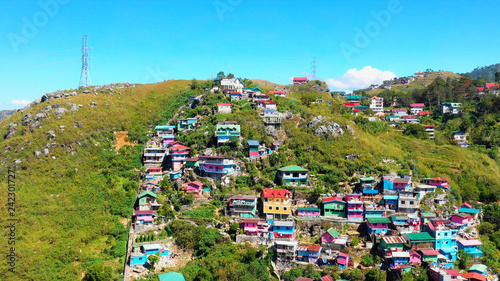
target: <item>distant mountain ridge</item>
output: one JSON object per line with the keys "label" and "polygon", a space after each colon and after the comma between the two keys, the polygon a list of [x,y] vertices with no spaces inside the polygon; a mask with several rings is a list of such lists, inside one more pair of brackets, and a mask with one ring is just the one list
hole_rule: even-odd
{"label": "distant mountain ridge", "polygon": [[470,76],[473,78],[477,78],[481,77],[484,78],[488,78],[493,81],[494,81],[495,77],[495,73],[500,70],[500,63],[496,64],[494,64],[489,66],[479,67],[468,73],[462,74],[466,76]]}
{"label": "distant mountain ridge", "polygon": [[1,121],[7,118],[17,112],[17,110],[3,110],[1,111],[0,112],[0,121]]}

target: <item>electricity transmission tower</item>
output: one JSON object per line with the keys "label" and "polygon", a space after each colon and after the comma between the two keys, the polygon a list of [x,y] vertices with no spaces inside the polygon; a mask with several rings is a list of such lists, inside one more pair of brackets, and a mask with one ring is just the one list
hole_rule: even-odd
{"label": "electricity transmission tower", "polygon": [[83,35],[82,56],[82,66],[81,75],[80,79],[79,86],[82,86],[86,87],[90,85],[91,85],[89,70],[88,61],[88,50],[87,35]]}
{"label": "electricity transmission tower", "polygon": [[313,79],[314,80],[316,80],[316,70],[317,64],[316,57],[313,57],[312,67]]}

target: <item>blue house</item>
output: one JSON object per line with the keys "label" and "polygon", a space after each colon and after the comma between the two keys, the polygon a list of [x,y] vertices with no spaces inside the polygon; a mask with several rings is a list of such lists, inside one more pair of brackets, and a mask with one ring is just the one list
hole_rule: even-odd
{"label": "blue house", "polygon": [[389,265],[393,268],[400,268],[405,265],[409,264],[410,260],[410,253],[405,251],[406,252],[392,252],[392,263]]}
{"label": "blue house", "polygon": [[423,229],[433,237],[435,238],[434,245],[434,249],[438,250],[445,254],[449,260],[453,261],[457,260],[457,237],[458,229],[450,225],[446,225],[443,220],[433,220],[424,225]]}
{"label": "blue house", "polygon": [[144,253],[146,253],[148,256],[153,254],[159,253],[160,256],[168,256],[169,252],[169,250],[162,247],[161,245],[157,244],[148,244],[142,246]]}
{"label": "blue house", "polygon": [[379,193],[378,191],[375,187],[375,181],[374,179],[370,177],[365,177],[367,178],[362,178],[360,179],[360,183],[363,194],[364,195],[366,196],[375,195]]}
{"label": "blue house", "polygon": [[483,251],[482,253],[481,248],[482,242],[476,239],[473,239],[469,240],[462,240],[458,241],[458,249],[462,249],[463,250],[472,258],[481,258],[483,255]]}
{"label": "blue house", "polygon": [[192,129],[193,126],[197,119],[195,118],[188,118],[184,119],[179,119],[178,122],[177,129],[180,130],[188,129]]}
{"label": "blue house", "polygon": [[169,272],[162,274],[158,275],[158,277],[159,281],[185,281],[183,274],[176,272],[175,272],[171,271],[173,272]]}
{"label": "blue house", "polygon": [[144,265],[148,262],[147,255],[143,253],[132,253],[130,257],[130,264],[131,266],[136,265]]}
{"label": "blue house", "polygon": [[143,265],[147,263],[148,261],[148,256],[154,254],[159,253],[160,256],[168,256],[169,254],[169,250],[162,247],[161,245],[157,244],[150,244],[148,245],[144,245],[136,247],[134,247],[134,252],[131,254],[130,259],[130,265]]}
{"label": "blue house", "polygon": [[391,176],[383,176],[383,189],[386,190],[393,190],[393,177]]}
{"label": "blue house", "polygon": [[321,246],[317,245],[313,245],[309,246],[302,246],[298,248],[297,253],[297,261],[307,262],[308,263],[315,264],[317,263],[321,253]]}
{"label": "blue house", "polygon": [[294,237],[294,221],[274,221],[272,224],[272,229],[271,233],[274,239],[275,238],[282,238],[293,239]]}
{"label": "blue house", "polygon": [[388,209],[393,210],[397,210],[398,204],[398,200],[399,196],[397,195],[385,195],[383,196],[385,208]]}

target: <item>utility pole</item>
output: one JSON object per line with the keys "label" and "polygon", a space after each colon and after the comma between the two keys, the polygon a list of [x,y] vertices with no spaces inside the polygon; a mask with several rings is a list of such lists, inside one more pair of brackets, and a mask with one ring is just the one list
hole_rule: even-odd
{"label": "utility pole", "polygon": [[88,61],[88,48],[87,35],[83,35],[82,54],[82,67],[80,80],[79,84],[80,88],[82,86],[86,87],[90,85],[91,85],[89,70]]}

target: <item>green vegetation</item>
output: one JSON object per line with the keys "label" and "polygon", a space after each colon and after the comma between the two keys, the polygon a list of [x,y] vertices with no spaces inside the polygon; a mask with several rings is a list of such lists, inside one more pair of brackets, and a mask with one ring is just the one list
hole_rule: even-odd
{"label": "green vegetation", "polygon": [[474,78],[482,78],[487,79],[491,81],[495,81],[495,75],[499,70],[500,72],[500,64],[496,64],[484,67],[479,67],[470,72],[463,75],[468,76]]}
{"label": "green vegetation", "polygon": [[[12,165],[15,159],[21,159],[22,163],[17,163],[16,188],[16,253],[19,258],[15,275],[8,272],[6,263],[0,263],[0,269],[6,280],[79,280],[85,275],[90,281],[97,272],[106,276],[104,280],[118,278],[123,269],[129,225],[127,218],[131,216],[138,184],[142,152],[149,125],[165,123],[186,100],[189,93],[183,93],[188,81],[170,81],[151,85],[144,85],[121,90],[121,95],[104,92],[97,96],[82,94],[69,98],[53,99],[17,113],[0,123],[0,130],[4,136],[8,123],[18,123],[18,131],[10,138],[0,142],[5,151],[3,158],[7,165]],[[51,110],[46,117],[40,121],[41,128],[20,125],[21,119],[25,114],[35,115],[49,105],[59,105],[68,111],[58,120]],[[114,146],[116,137],[113,131],[129,131],[129,141],[136,142],[137,146],[125,146],[116,152]],[[7,215],[7,180],[0,182],[1,212]],[[42,151],[48,142],[50,147],[48,156],[33,154],[37,150]],[[83,105],[78,111],[69,111],[68,102]],[[56,138],[48,141],[47,134],[49,130],[55,131]],[[7,245],[7,236],[0,236],[0,244]],[[7,247],[0,247],[1,256],[6,256]],[[1,167],[2,176],[7,173],[7,168]],[[90,102],[98,103],[97,107],[88,106]],[[5,215],[1,225],[5,225]]]}
{"label": "green vegetation", "polygon": [[[229,186],[222,186],[218,180],[213,195],[228,194],[238,190],[254,194],[267,187],[273,187],[276,179],[276,169],[288,165],[298,165],[310,170],[312,188],[289,188],[293,191],[306,193],[314,204],[320,194],[343,190],[341,183],[352,180],[354,174],[379,177],[390,172],[414,171],[414,180],[437,176],[448,177],[452,186],[449,207],[461,203],[461,198],[484,203],[484,223],[479,226],[482,237],[485,264],[498,271],[500,242],[498,205],[490,203],[500,200],[499,147],[500,97],[488,95],[479,100],[472,96],[471,88],[482,81],[462,78],[445,80],[438,78],[430,86],[404,92],[395,90],[381,93],[389,102],[395,96],[402,107],[412,102],[424,102],[432,107],[433,115],[423,121],[436,126],[436,141],[424,140],[421,132],[409,126],[394,129],[383,122],[374,122],[349,114],[340,106],[341,100],[327,93],[314,90],[311,85],[291,86],[288,99],[275,97],[280,112],[289,112],[279,131],[268,134],[260,117],[249,101],[235,101],[232,114],[211,114],[217,102],[229,100],[219,93],[205,95],[202,103],[193,109],[185,107],[180,110],[181,114],[173,119],[173,125],[179,118],[199,116],[197,128],[189,133],[180,133],[177,138],[190,148],[193,155],[201,154],[206,147],[210,147],[218,154],[242,159],[249,153],[245,140],[254,139],[269,147],[277,140],[283,143],[278,152],[256,162],[241,161],[242,177],[231,180]],[[144,143],[149,137],[150,125],[165,124],[191,96],[199,95],[212,82],[191,80],[187,81],[171,81],[122,90],[121,95],[104,93],[51,100],[15,114],[0,124],[2,135],[6,133],[9,122],[18,124],[18,131],[10,139],[0,140],[8,166],[19,158],[16,180],[16,216],[19,220],[16,245],[19,261],[15,279],[32,280],[76,280],[86,278],[118,279],[123,268],[129,223],[126,219],[131,216],[141,168],[140,160]],[[233,244],[229,237],[224,238],[219,230],[175,220],[166,227],[164,235],[174,235],[177,245],[193,251],[195,258],[180,270],[188,280],[255,280],[255,275],[264,280],[271,280],[270,263],[273,253],[264,248]],[[220,201],[181,212],[182,206],[192,204],[194,198],[179,191],[167,179],[157,200],[166,205],[157,212],[171,219],[176,215],[200,222],[212,222],[216,217]],[[52,112],[42,123],[42,128],[21,126],[23,115],[29,113],[33,116],[47,106],[57,104],[69,110],[68,102],[85,105],[77,111],[67,112],[58,120]],[[217,121],[236,120],[241,126],[242,143],[234,138],[230,144],[215,147],[214,129]],[[374,269],[367,272],[357,269],[347,269],[340,277],[350,280],[382,280],[383,276]],[[463,102],[464,114],[441,117],[437,112],[441,101]],[[473,146],[469,149],[462,149],[448,142],[454,129],[468,132]],[[126,145],[118,151],[114,150],[115,131],[128,131],[129,139],[135,146]],[[314,131],[320,126],[337,123],[344,134],[319,134]],[[7,214],[7,180],[0,183],[1,213]],[[318,273],[306,267],[282,275],[307,274],[315,277]],[[0,267],[7,280],[14,279],[3,262]],[[34,155],[35,150],[42,150],[48,143],[49,156]],[[315,125],[307,125],[319,114],[324,120]],[[54,130],[56,138],[48,141],[46,133]],[[7,246],[7,237],[1,236],[0,241]],[[7,248],[0,248],[0,254],[5,256]],[[97,102],[97,107],[87,106],[91,102]],[[265,93],[272,87],[262,87]],[[236,235],[236,226],[230,234]],[[329,268],[325,272],[337,273]],[[2,166],[2,176],[7,172]],[[151,236],[139,238],[146,241]],[[315,102],[319,98],[326,102]]]}

